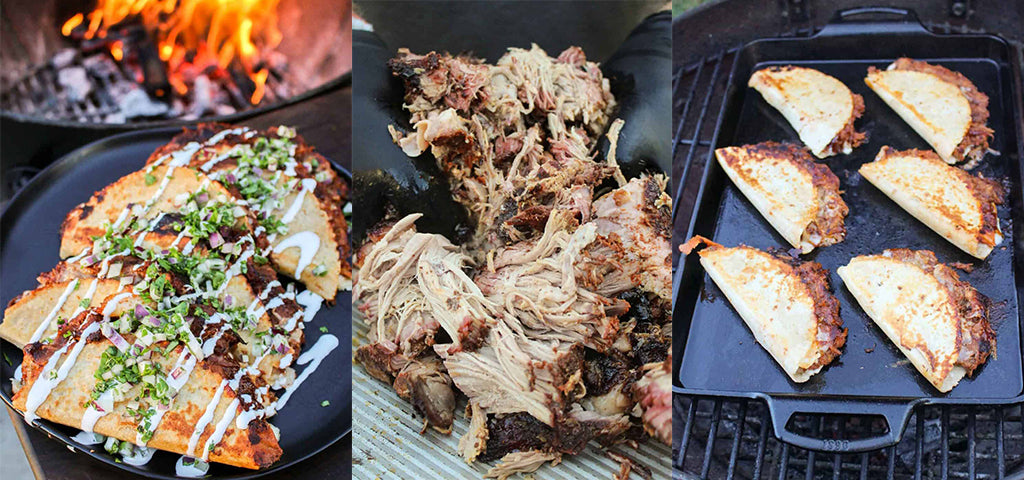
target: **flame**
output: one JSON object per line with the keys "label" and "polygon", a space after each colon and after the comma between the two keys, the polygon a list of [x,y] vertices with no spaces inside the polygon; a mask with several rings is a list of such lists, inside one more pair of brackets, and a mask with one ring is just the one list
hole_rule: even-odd
{"label": "flame", "polygon": [[[283,38],[278,26],[277,8],[279,0],[98,0],[96,9],[86,14],[77,14],[66,21],[61,28],[63,35],[68,36],[81,25],[85,24],[84,39],[105,38],[113,28],[121,22],[136,18],[149,30],[157,44],[159,58],[167,64],[171,85],[180,93],[187,92],[188,86],[197,74],[212,66],[226,70],[236,61],[255,84],[255,90],[250,99],[254,105],[263,98],[269,72],[264,64],[265,53],[277,47]],[[111,53],[118,62],[124,58],[124,45],[118,41],[111,45]]]}
{"label": "flame", "polygon": [[115,60],[120,61],[122,60],[124,55],[123,48],[123,42],[119,40],[112,44],[110,48],[111,54]]}
{"label": "flame", "polygon": [[64,36],[70,36],[75,27],[82,23],[84,19],[84,14],[78,13],[66,21],[61,27],[61,31]]}

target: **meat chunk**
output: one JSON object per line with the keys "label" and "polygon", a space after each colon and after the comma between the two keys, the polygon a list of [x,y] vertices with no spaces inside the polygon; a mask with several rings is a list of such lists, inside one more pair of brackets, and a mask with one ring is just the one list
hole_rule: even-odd
{"label": "meat chunk", "polygon": [[398,395],[409,401],[415,408],[416,412],[424,416],[427,424],[439,432],[447,434],[451,432],[455,407],[455,395],[452,389],[452,382],[440,360],[436,356],[428,355],[410,362],[397,374],[393,385]]}
{"label": "meat chunk", "polygon": [[625,185],[596,200],[593,204],[597,234],[616,238],[621,241],[624,251],[624,257],[620,262],[623,268],[643,290],[655,293],[661,298],[671,301],[671,281],[670,212],[671,200],[664,191],[667,180],[663,175],[645,176],[631,180]]}
{"label": "meat chunk", "polygon": [[486,344],[477,350],[451,353],[439,351],[452,379],[460,390],[481,407],[491,413],[528,412],[546,425],[554,425],[560,413],[582,394],[581,371],[583,360],[583,350],[580,345],[528,339],[522,331],[515,331],[504,322],[498,322],[491,330]]}
{"label": "meat chunk", "polygon": [[621,300],[602,296],[579,285],[576,261],[583,258],[582,251],[596,239],[594,223],[589,223],[577,228],[573,212],[555,209],[550,215],[543,236],[535,241],[521,243],[497,251],[488,270],[478,273],[475,279],[481,290],[493,303],[504,306],[506,316],[517,318],[531,337],[583,343],[589,347],[601,350],[609,348],[618,334],[618,316],[628,310],[628,304]]}
{"label": "meat chunk", "polygon": [[671,356],[663,362],[647,364],[643,368],[644,374],[633,387],[634,397],[642,411],[642,418],[645,430],[666,444],[671,445],[672,438]]}
{"label": "meat chunk", "polygon": [[416,233],[414,222],[420,215],[409,215],[397,222],[365,255],[357,284],[353,293],[356,306],[370,324],[374,335],[370,340],[397,344],[402,355],[413,357],[434,343],[434,336],[439,327],[444,329],[452,343],[445,346],[453,351],[478,348],[492,323],[494,307],[465,272],[472,264],[471,260],[457,247],[440,235]]}
{"label": "meat chunk", "polygon": [[535,451],[526,451],[509,453],[502,458],[498,465],[488,470],[484,478],[494,478],[499,480],[503,480],[517,473],[526,473],[533,472],[540,468],[543,464],[550,461],[554,465],[558,464],[561,459],[561,454],[550,452]]}

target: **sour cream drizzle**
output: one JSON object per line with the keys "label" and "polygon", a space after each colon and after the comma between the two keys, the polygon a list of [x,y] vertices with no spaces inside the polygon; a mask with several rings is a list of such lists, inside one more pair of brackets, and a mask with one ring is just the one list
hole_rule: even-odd
{"label": "sour cream drizzle", "polygon": [[295,199],[285,214],[281,217],[281,221],[285,224],[289,223],[293,220],[300,210],[306,193],[315,189],[317,185],[316,180],[307,178],[301,180],[301,188]]}
{"label": "sour cream drizzle", "polygon": [[273,248],[273,253],[280,253],[289,248],[296,247],[300,248],[300,254],[293,277],[299,279],[304,269],[309,265],[320,246],[320,238],[314,232],[308,231],[304,231],[295,234],[283,240]]}
{"label": "sour cream drizzle", "polygon": [[83,431],[89,433],[93,432],[96,422],[111,411],[114,403],[112,389],[108,389],[102,393],[96,401],[92,402],[83,415],[80,426]]}
{"label": "sour cream drizzle", "polygon": [[77,287],[79,283],[79,279],[75,279],[67,286],[54,307],[37,328],[30,339],[29,343],[35,343],[39,341],[43,334],[48,329],[50,324],[60,310],[67,301],[69,296]]}
{"label": "sour cream drizzle", "polygon": [[[91,334],[99,329],[99,323],[93,322],[83,330],[78,340],[73,344],[67,344],[52,354],[43,370],[37,379],[32,385],[26,400],[25,420],[31,422],[39,417],[35,414],[36,409],[47,399],[52,390],[66,378],[70,370],[74,365],[78,356],[87,343],[87,339]],[[66,360],[58,367],[55,379],[50,377],[50,372],[55,368],[57,362],[70,345],[71,348]]]}
{"label": "sour cream drizzle", "polygon": [[221,381],[210,402],[207,406],[203,414],[198,420],[191,436],[185,454],[192,454],[201,436],[205,431],[206,428],[212,420],[223,393],[228,383],[227,379]]}
{"label": "sour cream drizzle", "polygon": [[239,398],[235,398],[228,406],[221,419],[218,423],[213,433],[208,439],[204,447],[202,455],[202,461],[209,461],[209,455],[212,449],[221,442],[223,436],[231,422],[237,414],[237,412],[240,402]]}

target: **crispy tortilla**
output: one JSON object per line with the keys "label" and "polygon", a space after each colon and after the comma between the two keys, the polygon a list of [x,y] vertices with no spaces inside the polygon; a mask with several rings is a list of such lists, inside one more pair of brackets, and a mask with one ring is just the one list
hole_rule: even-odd
{"label": "crispy tortilla", "polygon": [[934,152],[918,150],[896,151],[884,145],[873,162],[862,165],[858,172],[909,213],[962,250],[979,259],[984,259],[1004,240],[997,214],[997,205],[1003,204],[1003,189],[998,183],[970,174],[959,168],[946,164]]}
{"label": "crispy tortilla", "polygon": [[816,247],[830,245],[841,242],[845,237],[844,219],[848,212],[848,207],[840,196],[838,179],[827,166],[816,163],[806,151],[793,145],[766,142],[756,145],[720,148],[714,151],[719,164],[744,195],[782,236],[788,242],[803,253],[808,253]]}
{"label": "crispy tortilla", "polygon": [[[327,300],[333,300],[338,290],[351,287],[351,267],[348,262],[349,251],[347,227],[342,209],[347,188],[326,160],[296,136],[291,139],[296,145],[294,157],[298,164],[294,167],[295,176],[280,175],[275,186],[280,191],[287,191],[280,201],[280,206],[270,213],[280,220],[292,206],[302,190],[302,181],[297,182],[288,189],[289,180],[313,180],[316,174],[322,179],[316,182],[315,189],[303,196],[300,209],[288,226],[288,233],[272,239],[271,244],[275,249],[271,256],[272,265],[280,272],[294,278],[300,258],[300,248],[291,247],[280,249],[276,247],[284,242],[294,241],[307,232],[314,233],[318,244],[312,259],[298,277],[308,288]],[[276,128],[261,132],[240,128],[229,128],[222,125],[205,124],[184,132],[152,154],[146,164],[152,164],[182,151],[190,152],[190,146],[203,145],[189,156],[188,165],[193,169],[216,178],[221,174],[231,173],[237,166],[237,161],[226,154],[238,145],[250,145],[262,138],[277,138],[281,136]],[[314,267],[322,264],[327,270],[321,274],[314,274]],[[311,171],[303,163],[315,161],[316,166]],[[229,187],[233,195],[241,199],[241,194],[237,189]],[[273,172],[266,172],[266,178],[273,178]]]}
{"label": "crispy tortilla", "polygon": [[[67,258],[79,255],[93,244],[92,238],[105,235],[107,226],[115,223],[133,205],[141,209],[152,200],[152,204],[142,217],[151,220],[163,213],[172,213],[178,211],[178,197],[196,192],[204,185],[211,196],[230,195],[220,184],[190,169],[178,167],[167,176],[168,165],[160,165],[151,172],[140,170],[127,175],[97,192],[86,202],[75,207],[66,217],[61,228],[60,258]],[[146,240],[161,238],[160,243],[168,242],[168,235],[172,241],[174,236],[166,232],[155,232],[147,235]]]}
{"label": "crispy tortilla", "polygon": [[988,139],[992,137],[992,130],[985,125],[990,114],[987,109],[988,97],[982,93],[963,75],[940,66],[907,58],[900,58],[882,71],[870,67],[865,83],[871,88],[932,147],[945,162],[952,164],[967,161],[969,167],[978,163],[989,149]]}
{"label": "crispy tortilla", "polygon": [[798,133],[801,140],[817,158],[823,158],[840,153],[848,154],[865,140],[865,134],[855,131],[853,125],[863,112],[864,106],[862,96],[853,93],[841,81],[814,69],[791,66],[765,68],[754,73],[749,80],[748,85],[758,91],[768,103],[778,110]]}
{"label": "crispy tortilla", "polygon": [[707,246],[699,251],[701,263],[710,277],[723,292],[761,345],[765,348],[793,381],[799,383],[807,381],[838,356],[846,338],[846,329],[842,328],[838,302],[830,291],[826,271],[816,262],[804,262],[782,255],[773,255],[757,249],[745,246],[727,248],[699,236],[691,239],[682,247],[684,254],[688,254],[702,244]]}
{"label": "crispy tortilla", "polygon": [[882,255],[868,255],[855,257],[846,265],[836,271],[865,312],[934,387],[942,392],[949,392],[966,375],[970,375],[995,352],[995,335],[989,324],[987,308],[983,297],[949,267],[939,263],[930,251],[886,250]]}
{"label": "crispy tortilla", "polygon": [[[202,452],[186,452],[193,431],[222,381],[226,378],[206,361],[202,361],[194,369],[191,376],[178,393],[147,446],[176,453],[200,456]],[[101,337],[84,346],[65,379],[54,387],[45,401],[36,410],[37,416],[79,429],[96,380],[93,375],[98,369],[102,353],[113,344]],[[221,441],[210,454],[210,461],[252,469],[266,468],[281,456],[282,451],[274,434],[264,419],[254,419],[246,430],[238,430],[231,421]],[[23,365],[24,372],[23,386],[13,397],[14,407],[24,412],[29,393],[56,347],[37,344],[37,348],[27,350]],[[118,402],[113,411],[99,419],[94,427],[96,433],[131,442],[136,441],[138,423],[126,410],[127,402]],[[236,393],[227,387],[223,392],[211,422],[206,428],[198,443],[197,449],[202,448],[213,433],[217,423],[237,397]],[[154,357],[166,368],[172,366],[184,347],[178,346],[174,352],[165,357]],[[64,354],[58,365],[62,365],[66,359]]]}

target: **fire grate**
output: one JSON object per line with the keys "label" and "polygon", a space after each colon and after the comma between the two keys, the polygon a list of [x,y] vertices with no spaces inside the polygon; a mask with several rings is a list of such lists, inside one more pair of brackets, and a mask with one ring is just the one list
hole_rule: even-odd
{"label": "fire grate", "polygon": [[[898,445],[876,451],[852,454],[814,452],[780,442],[771,435],[771,422],[766,405],[758,400],[741,400],[673,394],[673,470],[675,478],[750,479],[896,479],[903,480],[1024,478],[1024,405],[958,407],[936,406],[917,408]],[[700,178],[705,168],[729,76],[739,45],[676,69],[673,78],[673,183],[676,187],[673,206],[674,239],[680,243],[687,232],[689,219],[698,193],[699,182],[683,182],[684,178]],[[818,438],[854,438],[886,428],[883,420],[870,417],[803,415],[792,418],[789,429]],[[926,25],[937,33],[977,33],[947,23]],[[810,28],[787,31],[778,36],[810,36],[818,30]],[[1024,49],[1019,42],[1013,46],[1019,60],[1024,58]],[[673,249],[673,265],[678,264],[678,251]]]}
{"label": "fire grate", "polygon": [[[855,454],[821,453],[790,446],[772,438],[767,408],[759,401],[737,401],[708,397],[692,397],[674,395],[674,413],[677,417],[673,446],[675,476],[683,478],[746,479],[773,478],[780,479],[895,479],[899,480],[942,479],[1000,479],[1024,472],[1024,422],[1021,405],[976,407],[937,406],[920,409],[911,419],[900,443],[882,450]],[[817,433],[821,437],[848,438],[851,433],[877,428],[877,424],[856,416],[803,416],[790,423],[794,430]]]}

